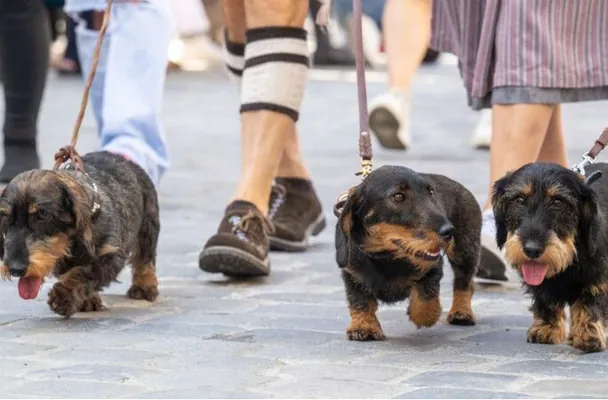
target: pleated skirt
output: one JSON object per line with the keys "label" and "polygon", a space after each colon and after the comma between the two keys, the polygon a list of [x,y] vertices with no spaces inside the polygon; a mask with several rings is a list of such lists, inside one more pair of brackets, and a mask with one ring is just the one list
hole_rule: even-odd
{"label": "pleated skirt", "polygon": [[608,0],[433,0],[432,36],[431,47],[437,50],[454,54],[458,57],[460,71],[468,94],[469,104],[473,109],[489,108],[494,104],[514,104],[521,103],[554,104],[608,99]]}

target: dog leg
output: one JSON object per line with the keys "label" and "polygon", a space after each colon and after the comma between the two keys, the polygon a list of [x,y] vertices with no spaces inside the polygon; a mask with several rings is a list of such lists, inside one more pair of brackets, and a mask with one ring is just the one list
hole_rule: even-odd
{"label": "dog leg", "polygon": [[601,310],[592,298],[577,300],[571,307],[571,326],[572,346],[585,352],[599,352],[605,350],[606,346],[606,338],[604,320]]}
{"label": "dog leg", "polygon": [[103,255],[97,258],[92,265],[81,266],[72,268],[60,277],[58,282],[53,287],[49,293],[48,301],[47,302],[52,311],[66,318],[81,310],[85,307],[85,302],[87,307],[98,303],[94,296],[99,296],[98,291],[110,285],[111,282],[116,280],[119,273],[125,264],[125,260],[121,253],[117,252]]}
{"label": "dog leg", "polygon": [[548,344],[560,344],[564,342],[566,337],[566,333],[565,314],[563,305],[548,305],[536,299],[535,299],[532,306],[532,310],[534,314],[534,321],[528,330],[527,335],[527,342],[531,343]]}
{"label": "dog leg", "polygon": [[377,307],[377,300],[370,294],[364,292],[359,283],[355,281],[353,277],[346,272],[342,272],[342,276],[345,284],[350,317],[351,322],[347,330],[347,336],[349,340],[363,341],[378,340],[384,340],[385,336],[376,315]]}
{"label": "dog leg", "polygon": [[106,307],[104,306],[100,296],[100,292],[96,292],[91,296],[85,300],[80,310],[82,312],[98,312],[105,311]]}
{"label": "dog leg", "polygon": [[158,213],[158,206],[147,198],[145,206],[146,211],[143,220],[142,226],[138,234],[138,241],[135,249],[133,249],[132,266],[132,285],[128,291],[127,296],[132,299],[143,300],[154,302],[159,293],[156,272],[156,254],[157,244],[160,228]]}
{"label": "dog leg", "polygon": [[430,327],[436,324],[441,316],[442,309],[439,298],[440,282],[443,274],[440,268],[433,270],[421,280],[415,283],[410,294],[408,310],[407,312],[410,320],[419,328],[424,327]]}
{"label": "dog leg", "polygon": [[480,246],[478,233],[469,235],[457,235],[449,245],[446,252],[454,273],[453,290],[453,295],[451,307],[446,320],[452,325],[469,326],[475,325],[476,321],[472,308],[471,302],[474,291],[473,278],[479,263]]}

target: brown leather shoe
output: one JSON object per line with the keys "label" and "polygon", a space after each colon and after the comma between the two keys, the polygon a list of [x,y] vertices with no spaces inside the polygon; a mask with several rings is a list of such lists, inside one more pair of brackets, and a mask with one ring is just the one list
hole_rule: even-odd
{"label": "brown leather shoe", "polygon": [[291,252],[299,252],[304,251],[308,248],[309,237],[318,235],[325,228],[326,223],[320,202],[310,181],[296,178],[276,178],[271,195],[269,209],[269,219],[274,228],[274,232],[269,237],[271,250],[279,250]]}
{"label": "brown leather shoe", "polygon": [[253,204],[245,201],[235,201],[227,207],[217,233],[209,239],[199,257],[199,267],[206,272],[215,273],[222,273],[227,276],[242,277],[262,276],[270,274],[269,243],[268,234],[272,231],[272,227],[268,221]]}

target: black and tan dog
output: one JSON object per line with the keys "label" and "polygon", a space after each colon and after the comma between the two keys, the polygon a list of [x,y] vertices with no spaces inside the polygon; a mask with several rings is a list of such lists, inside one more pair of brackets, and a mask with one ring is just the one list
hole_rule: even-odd
{"label": "black and tan dog", "polygon": [[460,184],[444,176],[418,173],[405,167],[383,166],[373,172],[359,185],[351,190],[343,206],[336,229],[336,256],[345,285],[351,321],[346,333],[350,340],[381,340],[385,337],[376,315],[378,301],[390,304],[409,299],[408,313],[410,320],[420,328],[433,326],[440,318],[442,310],[439,297],[440,281],[443,275],[443,250],[454,270],[453,299],[451,309],[447,317],[449,323],[456,325],[475,325],[475,317],[470,304],[474,289],[472,279],[479,263],[480,249],[481,210],[474,196]]}
{"label": "black and tan dog", "polygon": [[18,277],[18,293],[24,299],[35,299],[45,278],[53,273],[59,280],[49,292],[48,304],[55,313],[68,317],[79,311],[100,311],[104,309],[99,292],[115,280],[127,262],[131,262],[133,270],[132,285],[128,292],[129,298],[154,301],[158,294],[155,264],[157,241],[160,227],[157,195],[153,183],[140,167],[120,156],[105,152],[95,152],[84,156],[83,160],[88,176],[69,170],[33,170],[17,175],[4,190],[0,199],[0,256],[3,261],[2,274],[5,278]]}
{"label": "black and tan dog", "polygon": [[566,323],[565,306],[570,306],[571,320],[569,339],[574,347],[587,352],[603,351],[606,345],[604,323],[608,315],[608,225],[606,219],[608,208],[608,164],[598,164],[587,168],[587,180],[576,172],[555,164],[534,163],[526,165],[496,182],[492,202],[496,220],[498,246],[504,249],[505,257],[523,278],[525,289],[533,298],[531,310],[534,316],[534,321],[527,334],[528,343],[560,344],[566,340]]}

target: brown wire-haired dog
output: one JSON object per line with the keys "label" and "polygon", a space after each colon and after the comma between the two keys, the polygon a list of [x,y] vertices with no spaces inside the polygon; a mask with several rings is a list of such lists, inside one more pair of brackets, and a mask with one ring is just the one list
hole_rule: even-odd
{"label": "brown wire-haired dog", "polygon": [[608,164],[598,164],[587,168],[588,180],[573,171],[555,164],[535,163],[526,165],[496,182],[492,200],[496,221],[498,246],[504,249],[506,258],[523,278],[524,286],[533,299],[531,310],[534,316],[534,321],[527,334],[528,343],[561,344],[566,340],[566,323],[565,306],[570,305],[571,319],[569,339],[574,347],[587,352],[603,351],[606,347],[604,322],[608,315],[608,227],[605,216],[608,211]]}
{"label": "brown wire-haired dog", "polygon": [[381,340],[385,337],[376,315],[378,301],[390,304],[409,299],[408,313],[410,320],[420,328],[433,326],[440,318],[442,310],[439,297],[440,281],[443,275],[442,249],[446,253],[454,272],[453,295],[452,305],[447,317],[448,322],[455,325],[475,325],[471,302],[474,289],[472,279],[479,263],[480,248],[481,210],[474,196],[460,184],[444,176],[418,173],[408,168],[396,166],[383,166],[373,172],[359,185],[351,190],[342,210],[336,229],[336,260],[342,271],[351,321],[346,333],[350,340]]}
{"label": "brown wire-haired dog", "polygon": [[4,190],[0,198],[0,257],[3,261],[2,274],[5,278],[18,277],[18,292],[23,299],[36,299],[44,279],[52,273],[60,279],[49,292],[48,304],[55,313],[68,317],[79,311],[100,311],[104,309],[99,292],[115,280],[128,261],[132,262],[133,274],[132,285],[128,292],[129,298],[154,301],[158,294],[155,268],[156,248],[160,227],[157,195],[152,181],[140,167],[120,156],[105,152],[94,152],[82,157],[88,176],[69,170],[32,170],[16,176]]}

